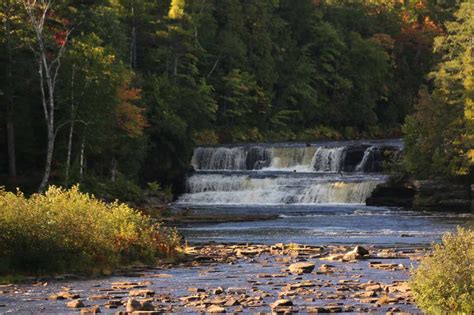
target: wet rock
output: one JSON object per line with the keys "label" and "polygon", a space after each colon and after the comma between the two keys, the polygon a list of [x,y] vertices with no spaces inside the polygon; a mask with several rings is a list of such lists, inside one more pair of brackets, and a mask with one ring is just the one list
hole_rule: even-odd
{"label": "wet rock", "polygon": [[115,289],[123,290],[127,290],[139,288],[143,288],[144,286],[139,284],[135,282],[113,282],[112,285],[112,289],[117,290]]}
{"label": "wet rock", "polygon": [[188,303],[201,300],[205,297],[204,296],[198,295],[191,295],[193,296],[188,296],[180,297],[179,300],[180,300],[184,303]]}
{"label": "wet rock", "polygon": [[293,290],[301,288],[306,288],[315,287],[315,284],[311,282],[307,281],[305,281],[303,282],[291,284],[287,284],[286,288],[289,290]]}
{"label": "wet rock", "polygon": [[96,305],[89,308],[85,308],[81,309],[80,314],[83,315],[90,315],[94,314],[101,313],[100,307],[97,305]]}
{"label": "wet rock", "polygon": [[370,269],[371,268],[382,270],[393,271],[401,270],[405,270],[408,268],[401,264],[386,264],[379,262],[370,262],[369,265]]}
{"label": "wet rock", "polygon": [[270,308],[275,308],[285,306],[293,306],[293,302],[291,300],[285,299],[278,299],[270,305],[272,307]]}
{"label": "wet rock", "polygon": [[320,266],[319,271],[323,273],[333,273],[335,268],[335,266],[326,264],[324,264]]}
{"label": "wet rock", "polygon": [[367,291],[382,291],[382,288],[380,284],[378,283],[365,283],[360,286]]}
{"label": "wet rock", "polygon": [[141,310],[144,311],[151,311],[155,310],[155,308],[152,303],[154,301],[150,299],[146,299],[148,300],[144,300],[140,301],[141,306]]}
{"label": "wet rock", "polygon": [[234,298],[230,298],[230,299],[226,301],[224,305],[228,307],[230,307],[240,305],[240,302]]}
{"label": "wet rock", "polygon": [[398,282],[393,285],[388,287],[389,292],[396,292],[407,293],[413,291],[407,282]]}
{"label": "wet rock", "polygon": [[246,294],[247,290],[246,288],[231,288],[233,287],[229,288],[228,287],[227,292],[230,294]]}
{"label": "wet rock", "polygon": [[226,312],[225,308],[224,308],[220,306],[214,305],[212,305],[206,309],[206,312],[209,313],[226,313]]}
{"label": "wet rock", "polygon": [[224,291],[222,287],[219,287],[211,291],[213,293],[211,294],[218,295],[219,295],[223,293]]}
{"label": "wet rock", "polygon": [[282,263],[288,263],[292,261],[292,258],[287,256],[283,256],[285,257],[277,257],[275,258],[275,262]]}
{"label": "wet rock", "polygon": [[260,254],[262,252],[259,250],[255,250],[243,249],[239,249],[236,251],[236,255],[239,257],[242,257],[247,256],[252,257]]}
{"label": "wet rock", "polygon": [[291,264],[289,267],[289,271],[292,273],[300,274],[305,273],[311,273],[315,267],[315,264],[310,262],[299,262],[297,263]]}
{"label": "wet rock", "polygon": [[354,294],[353,297],[360,298],[367,298],[376,297],[377,295],[378,294],[374,291],[365,291],[367,292],[362,292]]}
{"label": "wet rock", "polygon": [[75,300],[70,301],[65,305],[69,308],[81,308],[85,306],[83,302],[81,300],[77,299]]}
{"label": "wet rock", "polygon": [[139,289],[135,290],[131,290],[129,293],[130,296],[135,297],[141,296],[144,297],[148,296],[152,296],[156,293],[152,290],[146,289]]}
{"label": "wet rock", "polygon": [[48,297],[49,300],[57,300],[74,299],[78,299],[80,296],[78,294],[74,294],[66,291],[63,291],[56,294],[53,294],[49,296]]}
{"label": "wet rock", "polygon": [[134,299],[129,299],[126,304],[125,307],[126,307],[126,311],[129,312],[140,311],[142,307],[142,304],[138,301]]}
{"label": "wet rock", "polygon": [[119,307],[123,304],[121,300],[108,300],[104,306],[105,308],[110,309],[114,309]]}
{"label": "wet rock", "polygon": [[321,260],[334,261],[340,261],[344,259],[344,254],[334,254],[324,257],[320,258]]}
{"label": "wet rock", "polygon": [[359,302],[366,304],[373,304],[377,302],[378,300],[378,298],[364,298],[359,300],[361,301]]}
{"label": "wet rock", "polygon": [[88,299],[92,301],[97,300],[107,299],[110,297],[107,295],[91,295],[93,296],[89,296]]}
{"label": "wet rock", "polygon": [[343,312],[343,308],[341,306],[335,305],[329,305],[331,306],[326,306],[322,307],[318,306],[308,306],[306,309],[307,313],[339,313]]}
{"label": "wet rock", "polygon": [[350,251],[343,255],[343,260],[347,260],[351,261],[352,260],[356,260],[360,259],[369,254],[369,251],[363,247],[361,246],[357,246],[351,251]]}
{"label": "wet rock", "polygon": [[380,305],[390,304],[394,304],[398,302],[398,298],[391,297],[387,295],[383,295],[378,299],[376,303]]}
{"label": "wet rock", "polygon": [[224,305],[227,301],[228,300],[224,297],[220,297],[213,299],[210,303],[214,305]]}

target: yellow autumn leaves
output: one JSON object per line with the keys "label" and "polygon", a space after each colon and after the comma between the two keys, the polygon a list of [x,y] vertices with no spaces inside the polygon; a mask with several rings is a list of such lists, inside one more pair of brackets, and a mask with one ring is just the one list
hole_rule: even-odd
{"label": "yellow autumn leaves", "polygon": [[167,255],[172,253],[180,240],[173,231],[165,229],[154,223],[146,216],[124,204],[103,202],[88,194],[81,193],[77,186],[68,190],[51,186],[45,194],[36,194],[26,198],[21,192],[13,193],[0,190],[0,262],[0,273],[23,272],[78,271],[104,272],[120,265],[125,265],[137,262],[151,262],[160,255]]}

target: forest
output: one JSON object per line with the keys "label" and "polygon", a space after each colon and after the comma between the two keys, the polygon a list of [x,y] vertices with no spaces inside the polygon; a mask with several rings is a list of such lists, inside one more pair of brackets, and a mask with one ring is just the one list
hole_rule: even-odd
{"label": "forest", "polygon": [[358,1],[328,0],[74,0],[3,0],[0,5],[0,184],[12,189],[19,187],[26,192],[44,191],[49,183],[69,187],[79,182],[81,189],[109,199],[134,200],[140,195],[141,188],[149,186],[175,192],[180,192],[193,148],[198,144],[329,139],[392,138],[404,137],[406,145],[402,171],[420,178],[469,176],[472,171],[473,151],[474,61],[473,57],[474,5],[469,1],[443,0],[390,0]]}

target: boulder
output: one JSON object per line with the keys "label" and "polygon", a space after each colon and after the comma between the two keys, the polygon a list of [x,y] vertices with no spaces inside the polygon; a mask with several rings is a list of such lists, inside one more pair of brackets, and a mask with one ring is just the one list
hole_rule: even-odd
{"label": "boulder", "polygon": [[352,260],[356,260],[360,259],[369,254],[369,251],[363,247],[361,246],[356,246],[353,250],[348,252],[343,256],[343,260],[347,260],[351,261]]}
{"label": "boulder", "polygon": [[69,308],[81,308],[85,306],[83,302],[81,300],[77,299],[75,300],[70,301],[65,305]]}
{"label": "boulder", "polygon": [[289,271],[292,273],[300,274],[305,273],[310,273],[314,270],[315,266],[315,264],[310,262],[300,262],[292,264],[289,267]]}
{"label": "boulder", "polygon": [[126,307],[126,311],[129,312],[140,311],[142,307],[142,304],[138,301],[134,299],[129,299],[126,304],[125,307]]}

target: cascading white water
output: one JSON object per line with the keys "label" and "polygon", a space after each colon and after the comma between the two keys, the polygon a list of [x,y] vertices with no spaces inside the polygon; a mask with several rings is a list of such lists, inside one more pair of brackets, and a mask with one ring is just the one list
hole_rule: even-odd
{"label": "cascading white water", "polygon": [[198,147],[194,152],[193,157],[191,163],[194,168],[198,170],[242,170],[246,169],[246,153],[244,149],[240,147],[231,148],[221,147],[216,148],[210,147]]}
{"label": "cascading white water", "polygon": [[180,197],[179,203],[200,204],[271,204],[348,203],[360,204],[364,202],[377,184],[383,182],[383,178],[379,177],[361,181],[360,179],[346,177],[344,182],[340,179],[310,176],[296,177],[285,176],[277,177],[260,177],[254,178],[247,175],[196,174],[188,178],[187,187],[188,192]]}
{"label": "cascading white water", "polygon": [[338,172],[342,170],[343,164],[343,160],[345,147],[339,147],[331,148],[319,147],[315,153],[312,161],[313,169],[319,172]]}
{"label": "cascading white water", "polygon": [[311,171],[311,164],[312,160],[317,148],[315,147],[279,147],[275,148],[271,148],[271,161],[270,165],[266,170],[286,170],[291,171],[295,170],[300,171]]}
{"label": "cascading white water", "polygon": [[312,146],[308,147],[279,147],[265,148],[257,146],[251,147],[236,147],[232,148],[222,147],[198,147],[194,152],[192,159],[191,164],[195,170],[226,170],[230,171],[263,169],[277,171],[303,171],[336,172],[340,171],[343,164],[344,152],[344,147],[329,148]]}
{"label": "cascading white water", "polygon": [[233,147],[200,147],[195,149],[191,164],[196,172],[187,178],[187,192],[180,197],[177,203],[193,205],[206,204],[281,204],[364,203],[377,184],[384,181],[386,177],[372,173],[380,169],[383,149],[397,150],[397,145],[387,145],[383,143],[353,142],[331,142],[310,144],[296,143],[240,145]]}
{"label": "cascading white water", "polygon": [[360,163],[356,166],[355,170],[356,172],[360,172],[364,171],[367,167],[367,165],[372,158],[372,163],[373,161],[373,155],[374,153],[377,149],[377,147],[373,146],[371,146],[364,151],[364,154],[362,159]]}

